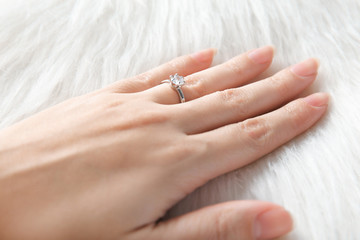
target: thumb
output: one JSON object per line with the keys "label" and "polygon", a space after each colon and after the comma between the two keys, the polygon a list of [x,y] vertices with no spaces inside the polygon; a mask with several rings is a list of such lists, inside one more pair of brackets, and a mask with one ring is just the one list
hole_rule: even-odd
{"label": "thumb", "polygon": [[187,240],[194,239],[198,240],[203,239],[225,240],[240,239],[248,240],[263,239],[271,239],[288,233],[292,228],[292,220],[290,214],[283,208],[277,205],[268,202],[254,201],[231,201],[206,207],[169,220],[161,223],[152,228],[152,232],[147,234],[147,239],[185,239]]}

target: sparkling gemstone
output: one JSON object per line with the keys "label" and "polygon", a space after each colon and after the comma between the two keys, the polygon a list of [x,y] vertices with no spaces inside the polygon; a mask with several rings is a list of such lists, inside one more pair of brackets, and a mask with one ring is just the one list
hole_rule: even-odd
{"label": "sparkling gemstone", "polygon": [[170,78],[171,81],[174,86],[181,86],[185,84],[185,81],[183,76],[180,76],[176,73],[175,75],[171,75]]}

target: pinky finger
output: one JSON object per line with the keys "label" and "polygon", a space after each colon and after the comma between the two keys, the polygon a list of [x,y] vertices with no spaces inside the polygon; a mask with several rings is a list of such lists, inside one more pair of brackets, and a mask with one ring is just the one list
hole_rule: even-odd
{"label": "pinky finger", "polygon": [[329,98],[329,95],[325,93],[316,93],[304,98],[293,101],[281,108],[269,113],[237,123],[229,125],[204,133],[193,135],[190,136],[199,140],[199,141],[206,142],[208,150],[205,157],[198,161],[194,161],[195,169],[202,167],[208,170],[205,176],[202,177],[209,180],[227,172],[234,170],[252,162],[277,148],[288,141],[310,128],[326,111]]}

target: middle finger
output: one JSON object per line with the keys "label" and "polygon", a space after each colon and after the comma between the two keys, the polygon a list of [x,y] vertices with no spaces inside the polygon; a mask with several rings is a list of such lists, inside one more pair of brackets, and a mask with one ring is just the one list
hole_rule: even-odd
{"label": "middle finger", "polygon": [[[185,78],[186,83],[182,88],[186,101],[189,101],[217,91],[240,86],[245,84],[267,69],[271,63],[273,56],[273,46],[266,46],[261,48],[253,50],[239,56],[235,57],[224,63],[190,75]],[[173,89],[167,84],[161,84],[146,91],[145,91],[151,100],[163,104],[172,104],[179,103],[179,97],[174,89]]]}

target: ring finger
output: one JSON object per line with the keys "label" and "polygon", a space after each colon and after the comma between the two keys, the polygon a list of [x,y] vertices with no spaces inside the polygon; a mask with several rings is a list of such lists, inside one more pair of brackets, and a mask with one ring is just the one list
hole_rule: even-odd
{"label": "ring finger", "polygon": [[[273,56],[274,51],[272,46],[266,46],[261,48],[253,50],[239,56],[235,57],[224,63],[216,66],[193,74],[185,77],[186,84],[181,88],[185,96],[185,100],[188,101],[204,96],[213,92],[243,85],[247,83],[252,79],[264,71],[270,66]],[[179,103],[179,97],[174,89],[173,89],[166,84],[161,84],[145,91],[148,95],[150,99],[158,103],[165,104],[172,104]]]}
{"label": "ring finger", "polygon": [[133,93],[140,92],[160,84],[161,81],[165,79],[174,72],[178,72],[180,74],[185,76],[193,73],[199,71],[203,70],[207,68],[211,65],[213,57],[217,50],[210,48],[194,53],[195,54],[181,56],[174,59],[155,68],[131,78],[121,80],[114,83],[104,88],[113,92],[120,93]]}

